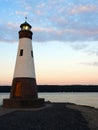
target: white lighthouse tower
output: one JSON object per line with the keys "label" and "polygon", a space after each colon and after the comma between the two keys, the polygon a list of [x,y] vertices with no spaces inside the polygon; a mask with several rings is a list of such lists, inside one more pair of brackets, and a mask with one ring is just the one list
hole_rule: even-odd
{"label": "white lighthouse tower", "polygon": [[29,107],[38,106],[42,104],[44,104],[44,99],[38,99],[37,90],[35,74],[34,61],[33,51],[32,44],[32,34],[33,34],[31,30],[31,25],[25,21],[24,23],[20,25],[21,30],[19,32],[19,43],[16,62],[15,68],[14,75],[12,83],[11,93],[10,95],[10,99],[4,99],[3,102],[3,106],[8,107]]}
{"label": "white lighthouse tower", "polygon": [[31,25],[26,22],[24,22],[24,23],[20,25],[21,30],[19,32],[19,44],[17,56],[15,69],[13,81],[12,86],[16,86],[12,89],[13,92],[11,93],[11,97],[32,97],[33,95],[33,98],[37,98],[37,93],[36,82],[35,75],[34,60],[32,46],[32,38]]}

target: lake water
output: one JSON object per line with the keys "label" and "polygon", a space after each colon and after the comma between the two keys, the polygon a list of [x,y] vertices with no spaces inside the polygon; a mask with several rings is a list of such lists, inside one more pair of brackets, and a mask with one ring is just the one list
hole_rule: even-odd
{"label": "lake water", "polygon": [[[38,97],[43,98],[45,98],[45,101],[58,102],[68,102],[77,104],[91,106],[97,108],[98,108],[98,92],[94,93],[80,93],[72,92],[74,93],[68,92],[66,93],[64,92],[60,93],[38,93]],[[9,98],[9,93],[0,93],[0,105],[2,105],[2,102],[4,98]]]}

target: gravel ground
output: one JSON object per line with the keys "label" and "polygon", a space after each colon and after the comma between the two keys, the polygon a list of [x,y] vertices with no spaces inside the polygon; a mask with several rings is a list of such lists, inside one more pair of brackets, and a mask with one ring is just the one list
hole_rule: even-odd
{"label": "gravel ground", "polygon": [[95,107],[84,106],[72,104],[67,104],[66,107],[76,110],[80,111],[81,113],[88,123],[89,128],[91,129],[89,130],[98,130],[98,109],[93,108]]}
{"label": "gravel ground", "polygon": [[52,103],[50,107],[42,108],[44,109],[33,110],[29,109],[31,110],[22,109],[13,111],[9,113],[4,114],[6,115],[1,115],[0,118],[0,130],[89,130],[87,121],[81,113],[81,112],[76,109],[74,109],[66,107],[66,103]]}

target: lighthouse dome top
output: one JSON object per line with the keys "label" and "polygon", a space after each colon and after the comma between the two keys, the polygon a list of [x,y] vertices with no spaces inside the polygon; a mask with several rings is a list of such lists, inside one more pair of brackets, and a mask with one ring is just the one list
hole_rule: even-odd
{"label": "lighthouse dome top", "polygon": [[20,25],[21,30],[30,30],[32,26],[27,22],[26,21]]}

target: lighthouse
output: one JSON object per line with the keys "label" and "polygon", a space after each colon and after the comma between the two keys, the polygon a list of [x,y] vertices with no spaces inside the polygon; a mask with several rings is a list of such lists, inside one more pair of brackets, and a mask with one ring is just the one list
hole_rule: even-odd
{"label": "lighthouse", "polygon": [[19,43],[17,55],[15,68],[14,73],[12,84],[10,96],[10,99],[4,99],[3,102],[3,106],[6,107],[36,107],[40,106],[44,104],[44,99],[40,98],[38,98],[37,88],[36,81],[35,73],[34,62],[34,58],[32,44],[32,40],[33,32],[31,30],[31,25],[26,21],[20,25],[19,38]]}
{"label": "lighthouse", "polygon": [[37,98],[37,94],[36,81],[35,76],[34,59],[32,47],[32,35],[33,33],[31,31],[31,25],[26,22],[24,22],[24,23],[20,25],[21,30],[19,32],[19,44],[17,56],[15,69],[14,74],[12,85],[13,86],[11,94],[11,98],[18,97],[33,98],[31,97],[36,98]]}

